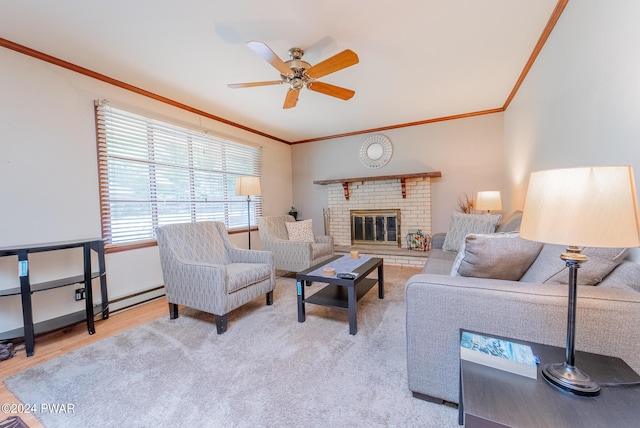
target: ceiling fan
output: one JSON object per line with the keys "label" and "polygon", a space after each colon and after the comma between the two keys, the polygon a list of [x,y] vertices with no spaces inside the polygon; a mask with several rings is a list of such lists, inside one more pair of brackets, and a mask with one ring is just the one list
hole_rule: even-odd
{"label": "ceiling fan", "polygon": [[246,45],[280,72],[281,80],[228,84],[229,88],[242,88],[281,84],[290,84],[283,106],[284,109],[296,107],[300,90],[305,86],[310,90],[345,100],[352,98],[356,91],[318,81],[317,79],[358,63],[359,59],[356,53],[348,49],[341,52],[313,66],[301,59],[305,51],[299,48],[291,48],[288,52],[291,59],[285,62],[272,51],[265,43],[257,41],[249,41]]}

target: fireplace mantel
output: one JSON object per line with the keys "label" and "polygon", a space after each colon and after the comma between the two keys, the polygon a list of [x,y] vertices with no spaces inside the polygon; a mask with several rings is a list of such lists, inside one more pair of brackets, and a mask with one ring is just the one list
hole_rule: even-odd
{"label": "fireplace mantel", "polygon": [[390,180],[400,180],[402,187],[402,198],[406,199],[406,180],[414,178],[434,178],[441,177],[441,171],[434,171],[432,172],[428,172],[404,174],[365,177],[345,178],[322,180],[317,180],[313,181],[313,184],[326,185],[337,183],[341,183],[344,190],[345,199],[349,201],[349,183],[356,182],[360,182]]}

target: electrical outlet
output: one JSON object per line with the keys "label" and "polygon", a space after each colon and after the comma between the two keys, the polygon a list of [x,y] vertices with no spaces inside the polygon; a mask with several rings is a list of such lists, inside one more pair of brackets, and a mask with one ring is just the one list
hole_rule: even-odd
{"label": "electrical outlet", "polygon": [[84,288],[80,288],[75,290],[75,300],[77,301],[84,300],[86,297]]}

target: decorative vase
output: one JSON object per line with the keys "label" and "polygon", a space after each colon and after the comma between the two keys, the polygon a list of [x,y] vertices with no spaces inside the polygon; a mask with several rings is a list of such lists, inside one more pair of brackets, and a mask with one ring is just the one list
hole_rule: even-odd
{"label": "decorative vase", "polygon": [[411,231],[406,237],[407,244],[407,248],[411,250],[428,251],[430,248],[430,243],[431,239],[430,235],[422,233],[420,229],[415,231]]}

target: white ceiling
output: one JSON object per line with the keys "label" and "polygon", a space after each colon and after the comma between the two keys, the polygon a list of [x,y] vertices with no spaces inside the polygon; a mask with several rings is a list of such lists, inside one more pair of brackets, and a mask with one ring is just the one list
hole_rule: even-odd
{"label": "white ceiling", "polygon": [[[557,0],[179,0],[116,0],[100,1],[74,0],[1,0],[0,5],[0,37],[209,113],[290,142],[401,124],[502,107],[518,79],[556,5]],[[244,44],[250,40],[264,41],[285,61],[289,47],[299,47],[305,50],[304,60],[313,65],[345,49],[356,51],[360,63],[319,79],[324,82],[355,90],[356,96],[346,101],[303,89],[296,108],[281,109],[288,86],[280,85],[238,89],[227,88],[227,83],[279,80],[279,73]]]}

